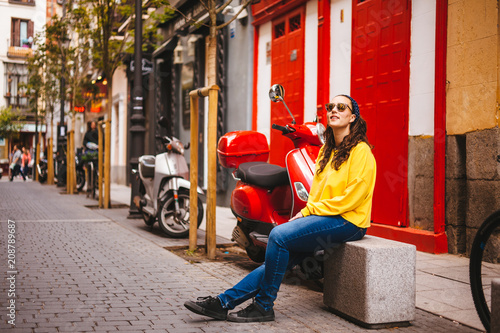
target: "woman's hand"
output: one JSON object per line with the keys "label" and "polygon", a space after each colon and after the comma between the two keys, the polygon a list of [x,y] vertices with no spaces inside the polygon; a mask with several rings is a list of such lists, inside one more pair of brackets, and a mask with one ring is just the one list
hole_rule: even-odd
{"label": "woman's hand", "polygon": [[303,216],[303,215],[300,210],[296,215],[291,218],[288,222],[298,219],[298,218],[302,218]]}

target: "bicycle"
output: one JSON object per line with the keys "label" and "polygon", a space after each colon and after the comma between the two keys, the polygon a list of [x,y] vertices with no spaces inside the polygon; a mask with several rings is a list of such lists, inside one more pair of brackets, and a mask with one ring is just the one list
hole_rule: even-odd
{"label": "bicycle", "polygon": [[475,307],[481,321],[487,332],[490,332],[491,312],[491,280],[500,276],[500,209],[489,216],[482,224],[478,230],[473,242],[471,250],[469,269],[470,285]]}

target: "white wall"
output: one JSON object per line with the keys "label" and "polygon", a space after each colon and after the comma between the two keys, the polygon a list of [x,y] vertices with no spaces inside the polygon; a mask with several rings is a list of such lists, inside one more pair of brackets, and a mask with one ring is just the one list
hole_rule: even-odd
{"label": "white wall", "polygon": [[257,110],[257,130],[267,136],[268,143],[270,143],[270,135],[271,119],[270,115],[271,107],[271,103],[268,97],[268,92],[271,85],[271,59],[266,59],[266,53],[267,55],[266,47],[271,47],[272,39],[272,22],[268,22],[259,26],[258,55],[257,86],[256,96]]}
{"label": "white wall", "polygon": [[115,72],[113,76],[113,90],[111,94],[112,98],[111,134],[111,163],[112,169],[116,174],[112,175],[113,182],[124,184],[126,183],[127,149],[127,104],[126,102],[128,82],[126,76],[126,70],[125,66],[120,66]]}
{"label": "white wall", "polygon": [[20,63],[25,63],[24,59],[12,58],[7,58],[7,52],[11,42],[11,17],[28,19],[34,22],[34,34],[43,30],[43,28],[46,22],[46,0],[36,0],[36,6],[31,6],[11,4],[6,0],[0,0],[0,30],[2,33],[0,37],[0,106],[6,106],[6,99],[3,98],[5,81],[3,62]]}
{"label": "white wall", "polygon": [[[115,147],[112,147],[112,160],[118,165],[126,165],[127,163],[126,157],[127,145],[127,132],[126,134],[128,114],[126,99],[128,88],[128,81],[126,75],[126,67],[121,65],[115,72],[113,76],[113,85],[112,98],[113,102],[112,107],[112,122],[118,121],[116,124],[112,125],[112,129],[118,130],[111,133],[114,139],[112,137],[112,142],[119,142],[119,146]],[[118,119],[115,119],[117,112],[118,114]],[[118,105],[118,109],[114,108]]]}
{"label": "white wall", "polygon": [[[351,0],[331,0],[331,53],[330,66],[331,70],[330,77],[330,99],[339,94],[350,94],[351,70],[351,47],[352,25],[352,4]],[[343,10],[344,18],[343,22],[341,22],[341,10]]]}
{"label": "white wall", "polygon": [[318,2],[313,0],[308,2],[306,6],[305,21],[305,46],[304,55],[305,59],[304,72],[304,121],[307,122],[313,121],[316,117],[317,109],[317,88],[318,66]]}
{"label": "white wall", "polygon": [[434,99],[435,65],[435,45],[436,23],[436,0],[421,0],[417,1],[412,1],[411,42],[410,76],[409,117],[409,136],[430,135],[434,135]]}

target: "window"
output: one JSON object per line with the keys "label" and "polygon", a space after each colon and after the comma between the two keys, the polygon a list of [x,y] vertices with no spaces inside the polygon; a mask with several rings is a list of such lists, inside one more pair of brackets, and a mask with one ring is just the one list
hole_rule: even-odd
{"label": "window", "polygon": [[26,108],[28,105],[28,98],[26,94],[26,89],[22,86],[27,83],[28,76],[28,72],[27,65],[24,64],[4,62],[4,71],[5,75],[4,82],[4,96],[6,100],[8,106],[10,106],[22,108]]}
{"label": "window", "polygon": [[296,31],[297,30],[301,28],[301,15],[299,14],[289,19],[289,26],[290,32]]}
{"label": "window", "polygon": [[11,46],[24,47],[31,48],[33,41],[33,34],[34,26],[33,21],[22,19],[16,18],[12,18],[11,25]]}
{"label": "window", "polygon": [[281,22],[281,23],[275,25],[274,30],[274,38],[276,39],[281,37],[285,35],[285,22]]}

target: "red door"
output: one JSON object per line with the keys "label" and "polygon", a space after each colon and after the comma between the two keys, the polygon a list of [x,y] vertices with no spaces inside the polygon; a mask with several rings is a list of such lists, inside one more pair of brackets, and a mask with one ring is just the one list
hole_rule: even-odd
{"label": "red door", "polygon": [[375,147],[373,151],[376,159],[378,168],[372,215],[373,222],[396,226],[408,226],[407,211],[408,129],[409,79],[410,25],[410,0],[353,0],[352,68],[351,87],[352,97],[358,101],[362,115],[368,123],[368,138]]}
{"label": "red door", "polygon": [[[271,80],[272,84],[280,84],[284,86],[285,90],[285,100],[287,105],[294,116],[298,124],[303,123],[304,93],[304,26],[305,19],[303,6],[271,22],[273,26],[271,60]],[[285,166],[285,158],[287,153],[294,148],[292,142],[288,139],[282,136],[281,132],[271,128],[270,159],[270,163]],[[291,122],[291,118],[286,109],[282,103],[271,103],[271,124],[284,125]]]}

